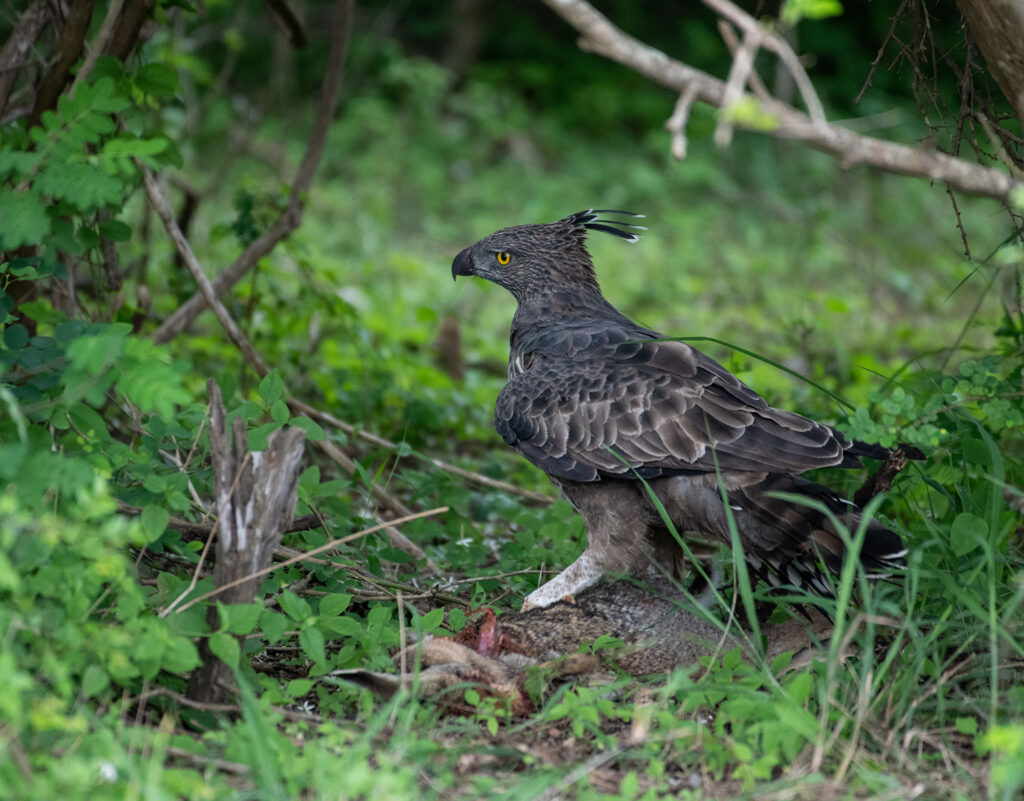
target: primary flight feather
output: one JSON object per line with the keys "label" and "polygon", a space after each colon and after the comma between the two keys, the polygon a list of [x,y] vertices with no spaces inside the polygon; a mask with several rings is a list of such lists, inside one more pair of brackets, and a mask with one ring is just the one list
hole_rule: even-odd
{"label": "primary flight feather", "polygon": [[[644,482],[649,485],[677,529],[731,542],[722,486],[749,563],[764,579],[829,594],[829,575],[841,565],[844,547],[828,516],[804,505],[772,497],[771,493],[793,493],[812,498],[856,527],[857,510],[827,489],[799,476],[804,471],[825,467],[860,467],[859,457],[885,458],[886,450],[850,440],[830,426],[772,406],[715,361],[685,343],[670,340],[622,315],[602,296],[585,240],[589,229],[636,241],[638,226],[601,216],[640,216],[620,211],[586,210],[549,224],[523,225],[500,230],[457,254],[451,274],[485,278],[509,290],[519,303],[510,330],[509,380],[496,401],[495,426],[504,440],[547,474],[585,519],[588,545],[583,554],[560,574],[526,598],[527,606],[546,606],[595,582],[605,571],[626,572],[649,559],[678,563],[678,552]],[[892,566],[904,551],[897,534],[872,522],[860,556],[866,568],[875,572]]]}

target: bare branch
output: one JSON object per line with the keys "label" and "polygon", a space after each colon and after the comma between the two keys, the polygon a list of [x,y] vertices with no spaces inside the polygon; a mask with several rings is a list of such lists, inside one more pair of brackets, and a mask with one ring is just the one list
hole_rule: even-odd
{"label": "bare branch", "polygon": [[95,0],[78,0],[70,4],[65,23],[59,38],[56,58],[40,83],[29,119],[29,126],[38,125],[43,112],[56,106],[58,98],[64,90],[71,68],[80,56],[91,19]]}
{"label": "bare branch", "polygon": [[[491,478],[456,466],[437,458],[413,451],[410,456],[425,462],[442,471],[459,477],[469,482],[521,497],[538,504],[550,504],[554,498],[547,495],[523,489],[508,483]],[[329,413],[297,400],[292,400],[287,403],[293,411],[319,421],[381,448],[394,452],[400,451],[399,445],[375,434],[359,429]]]}
{"label": "bare branch", "polygon": [[261,376],[269,372],[269,368],[239,328],[218,298],[210,281],[195,256],[177,223],[170,207],[152,172],[140,163],[147,195],[151,205],[159,218],[190,273],[198,285],[202,294],[232,341]]}
{"label": "bare branch", "polygon": [[[344,72],[344,66],[352,20],[353,0],[338,0],[331,32],[331,46],[319,104],[307,148],[293,183],[287,208],[273,225],[245,249],[239,257],[213,280],[214,293],[219,297],[232,287],[264,256],[301,224],[305,199],[322,156],[328,130],[336,109]],[[186,328],[207,306],[209,302],[204,293],[199,292],[178,308],[154,333],[153,338],[158,343],[166,343]]]}
{"label": "bare branch", "polygon": [[112,0],[100,29],[92,45],[82,66],[77,73],[71,89],[71,94],[86,79],[94,67],[99,57],[105,49],[109,41],[122,9],[124,0]]}
{"label": "bare branch", "polygon": [[754,18],[728,0],[704,0],[705,4],[737,26],[748,36],[756,33],[758,45],[772,51],[780,58],[797,85],[811,118],[818,122],[825,122],[825,111],[801,62],[787,40],[764,27]]}
{"label": "bare branch", "polygon": [[156,4],[156,0],[129,0],[128,5],[120,16],[116,27],[105,47],[106,53],[124,62],[138,41],[144,23]]}
{"label": "bare branch", "polygon": [[[862,165],[898,174],[925,178],[946,183],[956,190],[1009,203],[1011,193],[1024,185],[999,169],[978,165],[934,151],[919,149],[858,134],[832,123],[817,123],[807,115],[778,100],[762,101],[754,99],[762,112],[776,119],[775,136],[805,141],[811,146],[837,158],[844,168]],[[723,81],[672,58],[624,33],[584,0],[544,0],[548,5],[581,33],[580,47],[621,63],[657,83],[679,93],[693,85],[697,99],[717,107],[723,107],[725,85]]]}
{"label": "bare branch", "polygon": [[295,563],[306,561],[311,557],[335,548],[339,545],[378,531],[390,525],[395,526],[409,522],[413,520],[437,515],[448,511],[450,507],[444,506],[421,512],[385,523],[381,523],[355,533],[335,539],[323,545],[300,554],[283,562],[275,564],[245,576],[231,583],[220,586],[204,594],[191,599],[176,610],[179,614],[197,603],[219,594],[240,584],[260,577]]}
{"label": "bare branch", "polygon": [[734,57],[725,87],[720,115],[714,134],[714,141],[717,146],[725,148],[731,141],[734,127],[731,111],[740,101],[744,95],[744,89],[753,70],[754,59],[761,42],[760,33],[755,30],[748,30]]}
{"label": "bare branch", "polygon": [[666,123],[666,128],[672,135],[671,153],[676,160],[684,160],[687,150],[687,143],[685,131],[690,111],[696,96],[696,90],[691,86],[685,89],[679,96],[672,115]]}
{"label": "bare branch", "polygon": [[37,0],[20,15],[0,53],[0,110],[5,111],[10,93],[21,67],[25,65],[28,55],[37,39],[51,17],[51,7],[47,0]]}
{"label": "bare branch", "polygon": [[[410,555],[418,561],[423,561],[426,572],[437,574],[441,572],[435,562],[425,555],[422,549],[393,526],[385,524],[383,531],[393,546]],[[401,517],[407,517],[412,514],[411,510],[375,482],[369,488],[371,495],[382,508],[387,508]],[[358,472],[355,461],[329,439],[317,443],[328,456],[335,461],[350,475],[355,476]]]}
{"label": "bare branch", "polygon": [[[736,54],[740,47],[741,43],[732,25],[725,19],[718,20],[718,27],[719,33],[729,50],[731,55],[735,58]],[[771,94],[766,87],[755,69],[751,71],[747,84],[751,89],[760,99],[765,100],[771,99]]]}

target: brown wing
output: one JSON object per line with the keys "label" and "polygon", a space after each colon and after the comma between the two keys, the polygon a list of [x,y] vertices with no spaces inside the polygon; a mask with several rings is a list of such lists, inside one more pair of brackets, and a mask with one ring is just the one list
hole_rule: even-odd
{"label": "brown wing", "polygon": [[506,442],[519,450],[527,459],[553,477],[579,481],[640,474],[644,478],[698,471],[733,470],[797,473],[818,467],[860,465],[839,433],[824,424],[772,407],[720,365],[683,342],[630,342],[606,351],[607,357],[580,354],[578,359],[545,359],[509,382],[497,399],[495,426]]}

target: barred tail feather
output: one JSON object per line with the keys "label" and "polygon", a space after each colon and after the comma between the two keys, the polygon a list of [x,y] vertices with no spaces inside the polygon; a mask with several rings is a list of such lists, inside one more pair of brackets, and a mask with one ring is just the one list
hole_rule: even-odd
{"label": "barred tail feather", "polygon": [[[854,505],[823,486],[794,475],[771,474],[758,484],[730,492],[730,502],[750,513],[751,520],[741,527],[749,563],[758,575],[773,586],[792,585],[823,596],[833,596],[832,579],[840,572],[847,550],[829,517],[820,509],[780,497],[775,494],[799,495],[822,504],[853,533],[861,522],[859,510]],[[859,556],[860,563],[870,578],[885,578],[900,570],[906,549],[900,535],[873,521],[868,526]]]}

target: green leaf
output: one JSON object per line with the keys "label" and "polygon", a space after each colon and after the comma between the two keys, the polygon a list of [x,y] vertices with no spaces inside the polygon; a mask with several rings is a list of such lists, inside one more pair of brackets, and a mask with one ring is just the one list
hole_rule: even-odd
{"label": "green leaf", "polygon": [[109,440],[109,433],[105,421],[94,409],[82,403],[73,403],[68,408],[68,415],[73,426],[82,434],[89,439]]}
{"label": "green leaf", "polygon": [[260,627],[267,639],[269,643],[275,643],[281,640],[284,633],[288,628],[288,618],[284,615],[271,610],[264,610],[260,617]]}
{"label": "green leaf", "polygon": [[425,614],[418,620],[418,627],[421,632],[428,633],[434,631],[443,623],[444,615],[444,608],[436,608]]}
{"label": "green leaf", "polygon": [[787,682],[785,686],[791,700],[795,705],[803,705],[809,697],[812,689],[812,678],[810,672],[804,671],[795,675]]}
{"label": "green leaf", "polygon": [[300,645],[307,655],[317,664],[326,662],[325,643],[325,639],[323,634],[316,626],[308,626],[300,631],[299,638]]}
{"label": "green leaf", "polygon": [[282,397],[284,390],[284,384],[278,372],[275,368],[263,378],[258,386],[258,393],[267,405],[271,405]]}
{"label": "green leaf", "polygon": [[28,341],[29,337],[27,329],[19,323],[8,326],[3,333],[3,341],[5,346],[11,350],[19,350],[25,347]]}
{"label": "green leaf", "polygon": [[109,219],[100,223],[99,230],[102,237],[107,240],[115,242],[124,242],[130,240],[132,233],[131,227],[122,221],[113,219]]}
{"label": "green leaf", "polygon": [[269,411],[271,417],[278,425],[282,425],[289,420],[289,411],[287,406],[283,400],[277,400],[272,405]]}
{"label": "green leaf", "polygon": [[794,655],[792,651],[787,651],[779,654],[772,660],[770,668],[772,674],[777,675],[784,671],[790,664]]}
{"label": "green leaf", "polygon": [[725,670],[734,670],[742,661],[742,654],[739,648],[735,648],[725,654],[722,658],[722,665]]}
{"label": "green leaf", "polygon": [[311,617],[312,613],[310,605],[303,599],[297,595],[289,591],[284,591],[278,599],[280,605],[283,611],[290,617],[297,622],[301,622]]}
{"label": "green leaf", "polygon": [[0,191],[0,249],[13,250],[24,245],[44,244],[50,232],[50,218],[42,201],[35,191],[6,191]]}
{"label": "green leaf", "polygon": [[843,5],[837,0],[787,0],[782,10],[781,19],[786,23],[790,25],[796,24],[800,19],[808,19],[819,20],[841,15],[843,11]]}
{"label": "green leaf", "polygon": [[955,726],[957,731],[962,734],[969,735],[974,735],[978,733],[978,719],[971,717],[957,717],[955,720]]}
{"label": "green leaf", "polygon": [[358,636],[363,629],[362,625],[357,619],[347,616],[338,616],[336,617],[323,617],[319,619],[317,625],[340,636],[347,637]]}
{"label": "green leaf", "polygon": [[4,149],[0,151],[0,178],[4,178],[12,173],[16,176],[25,176],[30,174],[34,169],[40,158],[39,154],[35,152],[24,152]]}
{"label": "green leaf", "polygon": [[347,593],[332,593],[320,599],[318,616],[325,617],[334,617],[339,615],[349,607],[353,596]]}
{"label": "green leaf", "polygon": [[247,434],[247,445],[250,451],[262,451],[267,449],[269,441],[269,435],[280,427],[278,423],[266,423],[248,431]]}
{"label": "green leaf", "polygon": [[629,801],[637,797],[639,793],[639,786],[638,775],[635,770],[630,770],[623,779],[620,784],[619,791],[619,797],[625,801]]}
{"label": "green leaf", "polygon": [[986,521],[976,515],[964,512],[957,515],[952,524],[950,532],[950,546],[956,556],[962,556],[972,551],[987,539],[989,532],[989,527]]}
{"label": "green leaf", "polygon": [[294,699],[305,695],[310,692],[314,685],[314,681],[309,679],[294,679],[286,684],[285,692]]}
{"label": "green leaf", "polygon": [[180,88],[177,72],[168,65],[158,62],[152,62],[142,67],[135,76],[135,83],[144,93],[160,97],[172,97],[177,94]]}
{"label": "green leaf", "polygon": [[189,672],[199,665],[201,661],[198,650],[190,638],[183,636],[178,636],[172,645],[166,649],[163,656],[162,667],[169,672],[181,674]]}
{"label": "green leaf", "polygon": [[81,680],[81,690],[84,697],[89,698],[93,697],[105,689],[109,684],[109,677],[105,670],[94,664],[87,666]]}
{"label": "green leaf", "polygon": [[55,162],[50,164],[41,171],[35,182],[35,187],[41,194],[51,196],[57,200],[64,200],[80,211],[87,212],[102,208],[120,206],[127,188],[123,182],[91,164],[83,162]]}
{"label": "green leaf", "polygon": [[238,666],[240,658],[240,647],[238,641],[235,636],[224,632],[217,632],[209,635],[208,642],[210,651],[230,667],[234,668]]}
{"label": "green leaf", "polygon": [[140,520],[143,530],[149,542],[153,542],[163,534],[167,527],[169,520],[169,512],[162,507],[154,505],[148,505],[142,511],[140,515]]}
{"label": "green leaf", "polygon": [[315,442],[319,442],[326,439],[326,435],[324,429],[316,422],[306,417],[295,417],[289,420],[289,425],[302,429],[306,434],[308,440]]}
{"label": "green leaf", "polygon": [[262,603],[254,602],[253,603],[224,605],[218,604],[218,608],[220,612],[222,625],[226,630],[233,634],[242,635],[248,634],[254,631],[263,611]]}
{"label": "green leaf", "polygon": [[462,609],[456,608],[449,611],[449,626],[453,631],[457,632],[464,628],[467,622],[467,617],[465,613]]}

